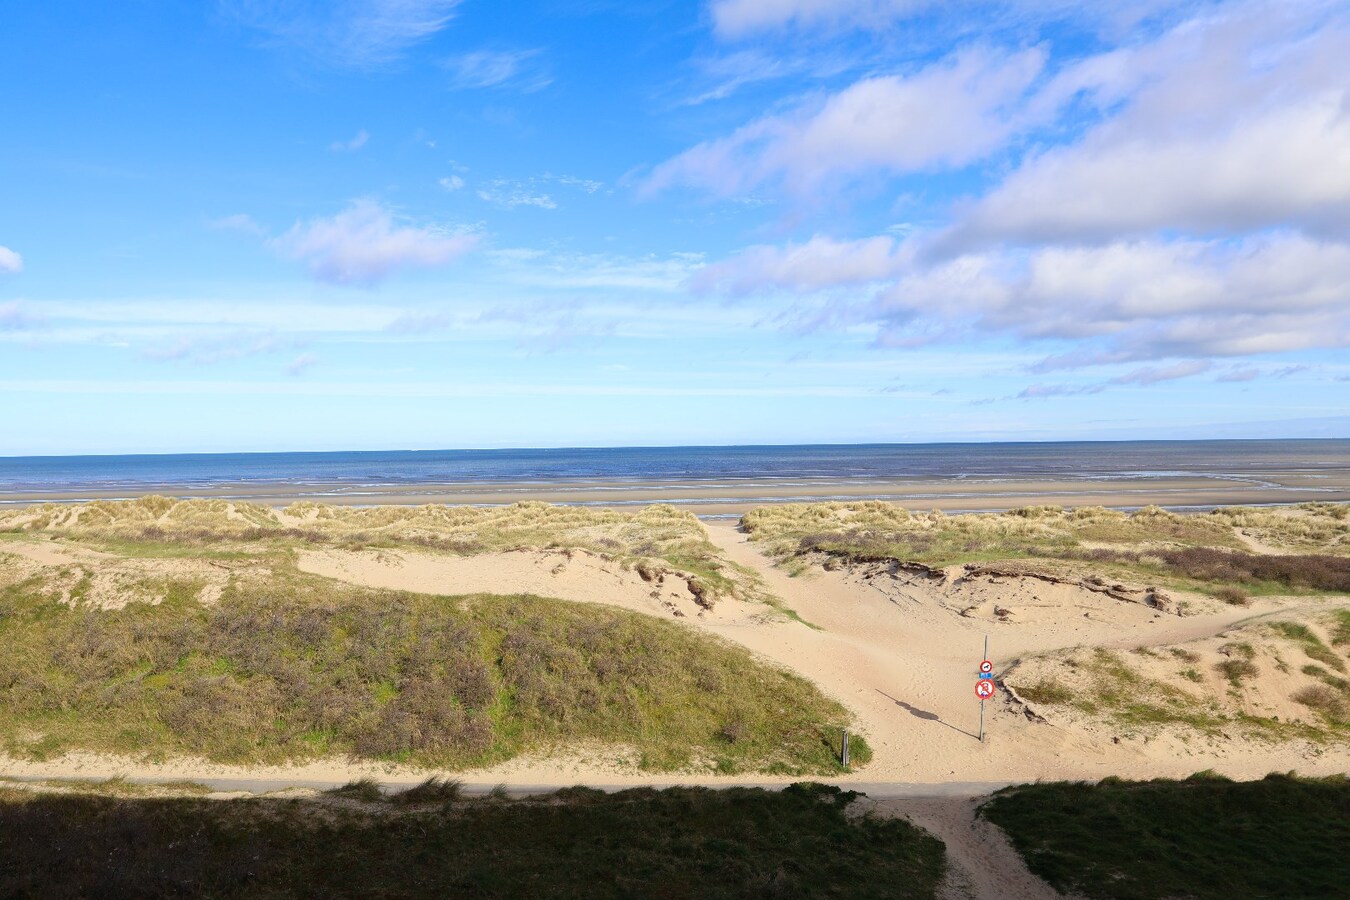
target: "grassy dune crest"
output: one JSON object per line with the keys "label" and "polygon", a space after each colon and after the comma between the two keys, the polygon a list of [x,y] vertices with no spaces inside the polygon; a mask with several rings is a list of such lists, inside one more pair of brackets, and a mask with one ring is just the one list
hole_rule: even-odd
{"label": "grassy dune crest", "polygon": [[497,508],[432,505],[413,507],[337,507],[304,501],[279,510],[253,503],[204,499],[181,500],[151,495],[136,500],[42,505],[0,511],[0,534],[41,535],[90,543],[127,555],[173,555],[322,546],[352,549],[407,547],[467,556],[527,549],[575,549],[588,551],[632,566],[652,560],[695,576],[712,595],[758,597],[759,590],[754,575],[721,559],[694,514],[667,505],[653,505],[629,511],[557,506],[531,500]]}
{"label": "grassy dune crest", "polygon": [[[197,603],[188,592],[169,592],[159,604],[135,602],[114,610],[62,601],[40,574],[0,589],[0,745],[9,753],[41,757],[75,748],[156,757],[188,755],[229,763],[271,763],[343,755],[454,769],[495,763],[529,751],[592,746],[609,759],[617,754],[644,769],[800,774],[838,772],[833,745],[849,714],[800,677],[758,662],[742,649],[667,622],[616,609],[529,597],[480,596],[449,598],[357,589],[316,577],[277,572],[273,578],[236,581],[213,606]],[[861,745],[853,760],[864,764],[869,752]]]}
{"label": "grassy dune crest", "polygon": [[1075,896],[1137,900],[1172,898],[1320,898],[1345,896],[1350,877],[1350,782],[1343,776],[1312,780],[1274,774],[1256,782],[1234,782],[1204,774],[1182,781],[1127,782],[1110,778],[1098,784],[1054,783],[1007,787],[982,807],[981,814],[1005,830],[1031,870],[1060,891]]}
{"label": "grassy dune crest", "polygon": [[[1308,591],[1350,592],[1350,504],[1310,504],[1274,510],[1225,508],[1198,515],[1183,515],[1150,506],[1131,513],[1095,507],[1071,509],[1049,506],[1027,507],[1000,513],[949,516],[937,511],[919,514],[881,501],[773,505],[749,511],[741,521],[746,530],[772,554],[791,567],[819,553],[858,561],[899,560],[938,566],[998,560],[1033,560],[1051,569],[1087,565],[1102,571],[1162,581],[1181,588],[1215,591],[1230,588],[1230,595]],[[1256,546],[1279,549],[1279,555],[1255,551]]]}
{"label": "grassy dune crest", "polygon": [[855,898],[934,898],[945,869],[943,844],[904,820],[847,815],[853,795],[828,786],[801,784],[777,793],[754,789],[637,789],[610,795],[580,787],[522,800],[484,799],[443,803],[292,800],[159,800],[46,795],[0,789],[0,896],[401,897],[405,896],[606,898],[631,897],[705,898],[844,896]]}

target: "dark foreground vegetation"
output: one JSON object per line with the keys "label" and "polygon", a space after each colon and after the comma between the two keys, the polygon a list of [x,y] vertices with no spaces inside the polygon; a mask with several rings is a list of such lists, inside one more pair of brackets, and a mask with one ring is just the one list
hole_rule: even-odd
{"label": "dark foreground vegetation", "polygon": [[1128,782],[1108,779],[1096,785],[1076,783],[1026,785],[1003,790],[983,807],[982,814],[1005,830],[1032,870],[1059,890],[1093,898],[1223,898],[1343,898],[1350,892],[1350,781],[1341,776],[1320,780],[1273,775],[1256,782],[1235,782],[1202,774],[1183,781]]}
{"label": "dark foreground vegetation", "polygon": [[[167,590],[164,602],[105,609],[63,603],[39,577],[0,590],[0,750],[40,759],[75,748],[154,757],[186,755],[233,763],[279,762],[326,756],[349,756],[455,769],[490,764],[534,749],[578,748],[619,755],[647,770],[681,769],[809,774],[838,772],[837,741],[849,714],[802,678],[756,661],[747,651],[676,625],[620,610],[530,597],[438,597],[349,588],[324,579],[278,573],[274,579],[232,587],[213,607],[197,603],[190,590]],[[871,752],[860,742],[852,744],[852,763],[865,764]]]}
{"label": "dark foreground vegetation", "polygon": [[828,786],[801,784],[776,793],[755,789],[637,789],[611,795],[579,787],[539,799],[368,803],[291,800],[159,800],[43,795],[0,788],[0,896],[126,897],[662,897],[667,898],[766,897],[932,898],[945,868],[942,842],[902,820],[846,816],[845,809],[856,795]]}

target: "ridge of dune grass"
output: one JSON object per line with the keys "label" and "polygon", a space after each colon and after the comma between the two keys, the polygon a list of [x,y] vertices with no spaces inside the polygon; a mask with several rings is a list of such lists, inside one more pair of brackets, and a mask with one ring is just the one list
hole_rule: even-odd
{"label": "ridge of dune grass", "polygon": [[539,798],[412,803],[259,799],[225,800],[155,800],[44,795],[0,789],[0,896],[291,896],[370,897],[437,896],[591,898],[632,897],[705,898],[845,896],[860,898],[933,898],[946,868],[942,842],[903,819],[848,815],[855,794],[823,785],[799,784],[777,792],[742,787],[718,791],[697,788],[637,789],[611,794],[577,787]]}
{"label": "ridge of dune grass", "polygon": [[[999,560],[1031,560],[1050,568],[1089,564],[1104,572],[1160,580],[1174,587],[1215,593],[1240,589],[1244,595],[1299,592],[1350,592],[1350,504],[1317,503],[1276,510],[1221,508],[1202,514],[1184,515],[1149,506],[1132,513],[1095,507],[1068,509],[1051,506],[1024,507],[1000,513],[949,515],[936,511],[920,514],[881,500],[811,504],[785,504],[749,510],[741,521],[747,533],[787,566],[799,565],[813,554],[825,554],[857,561],[902,561],[939,566]],[[1247,552],[1243,535],[1291,551],[1277,555]]]}
{"label": "ridge of dune grass", "polygon": [[41,505],[0,511],[0,532],[18,536],[40,534],[89,544],[127,556],[190,556],[224,558],[299,547],[410,548],[468,556],[522,550],[585,550],[629,566],[658,561],[695,577],[699,587],[714,595],[766,599],[754,574],[723,560],[695,515],[665,503],[630,510],[559,506],[532,500],[499,507],[427,505],[419,506],[335,507],[305,500],[280,510],[249,502],[146,496],[135,500]]}
{"label": "ridge of dune grass", "polygon": [[1344,776],[1314,779],[1272,774],[1259,781],[1235,782],[1203,772],[1184,781],[1161,779],[1139,783],[1110,778],[1098,783],[1048,783],[1005,788],[982,806],[980,814],[1003,829],[1032,871],[1063,893],[1086,897],[1155,900],[1163,898],[1320,898],[1344,896],[1350,877],[1350,781]]}
{"label": "ridge of dune grass", "polygon": [[[277,763],[339,755],[455,770],[487,765],[529,752],[588,747],[644,769],[807,774],[838,772],[834,745],[850,714],[801,677],[757,661],[745,649],[670,622],[602,606],[523,596],[438,597],[358,588],[278,569],[270,579],[234,580],[215,605],[205,606],[175,592],[156,605],[137,601],[115,610],[62,602],[38,575],[0,589],[0,746],[13,755],[49,757],[74,748],[158,758],[183,755],[230,763]],[[860,742],[852,760],[864,765],[871,752]]]}

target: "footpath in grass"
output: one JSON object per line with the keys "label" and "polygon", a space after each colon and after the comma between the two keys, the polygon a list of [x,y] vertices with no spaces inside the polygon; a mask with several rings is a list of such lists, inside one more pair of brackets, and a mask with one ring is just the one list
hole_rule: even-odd
{"label": "footpath in grass", "polygon": [[0,896],[272,897],[659,897],[672,898],[771,897],[934,898],[946,865],[942,842],[903,820],[845,814],[855,794],[827,786],[800,783],[779,793],[753,789],[637,789],[611,795],[580,787],[537,799],[366,803],[301,800],[159,800],[40,794],[0,788]]}
{"label": "footpath in grass", "polygon": [[1273,774],[1260,781],[1238,782],[1202,774],[1183,781],[1126,782],[1110,778],[1098,784],[1058,783],[1019,786],[1003,790],[984,806],[981,814],[1005,830],[1034,873],[1062,892],[1094,898],[1224,898],[1326,898],[1350,896],[1350,780],[1342,776],[1316,780]]}

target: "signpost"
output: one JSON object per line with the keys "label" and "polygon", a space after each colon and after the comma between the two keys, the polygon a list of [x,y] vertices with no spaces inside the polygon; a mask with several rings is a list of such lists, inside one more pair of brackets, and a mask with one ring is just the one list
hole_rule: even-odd
{"label": "signpost", "polygon": [[993,665],[988,656],[988,635],[985,635],[984,656],[979,666],[979,675],[975,688],[975,692],[980,702],[980,720],[978,740],[982,743],[984,730],[984,702],[993,697],[996,690],[993,673]]}

